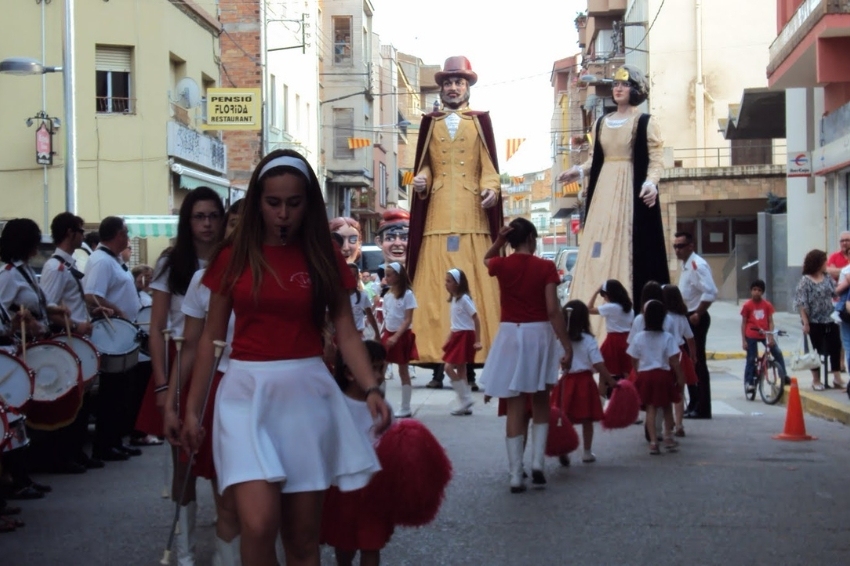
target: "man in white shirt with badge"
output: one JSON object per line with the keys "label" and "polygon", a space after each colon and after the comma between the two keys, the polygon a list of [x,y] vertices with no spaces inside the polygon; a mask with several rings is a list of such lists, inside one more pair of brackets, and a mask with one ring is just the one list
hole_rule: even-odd
{"label": "man in white shirt with badge", "polygon": [[711,409],[710,378],[706,361],[706,341],[711,319],[708,310],[711,304],[716,300],[718,291],[713,279],[710,267],[706,261],[696,253],[693,236],[686,232],[676,232],[673,246],[677,259],[683,262],[682,269],[678,285],[688,310],[688,319],[692,328],[697,351],[694,360],[698,381],[698,385],[688,386],[689,402],[684,417],[689,418],[711,419]]}
{"label": "man in white shirt with badge", "polygon": [[[120,258],[120,253],[128,247],[129,241],[128,230],[122,217],[109,216],[103,219],[99,228],[100,243],[89,259],[83,283],[86,300],[90,308],[104,307],[111,310],[115,316],[134,322],[141,306],[134,280],[127,266]],[[126,372],[117,374],[101,373],[97,404],[95,409],[96,427],[93,457],[103,460],[125,460],[131,455],[140,455],[141,451],[123,444],[122,437],[130,432],[128,428],[130,396],[130,389],[134,378],[132,368]]]}

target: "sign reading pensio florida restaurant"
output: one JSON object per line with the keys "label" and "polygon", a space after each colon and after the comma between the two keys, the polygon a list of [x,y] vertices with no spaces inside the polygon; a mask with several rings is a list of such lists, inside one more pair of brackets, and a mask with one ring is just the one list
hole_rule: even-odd
{"label": "sign reading pensio florida restaurant", "polygon": [[787,177],[809,177],[812,173],[811,160],[809,154],[806,152],[789,152],[787,156]]}
{"label": "sign reading pensio florida restaurant", "polygon": [[207,118],[204,129],[223,130],[260,130],[262,126],[261,113],[261,90],[254,88],[210,88],[207,92]]}

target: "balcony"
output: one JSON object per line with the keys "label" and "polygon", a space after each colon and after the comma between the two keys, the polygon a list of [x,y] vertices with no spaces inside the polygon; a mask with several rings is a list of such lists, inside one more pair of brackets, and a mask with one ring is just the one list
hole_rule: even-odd
{"label": "balcony", "polygon": [[628,1],[626,0],[588,0],[587,5],[587,13],[589,17],[599,16],[603,16],[620,14],[624,14],[627,7]]}
{"label": "balcony", "polygon": [[785,25],[769,48],[769,60],[767,72],[771,89],[806,87],[833,82],[847,82],[846,69],[836,69],[836,56],[840,58],[850,47],[850,0],[803,0],[801,5]]}

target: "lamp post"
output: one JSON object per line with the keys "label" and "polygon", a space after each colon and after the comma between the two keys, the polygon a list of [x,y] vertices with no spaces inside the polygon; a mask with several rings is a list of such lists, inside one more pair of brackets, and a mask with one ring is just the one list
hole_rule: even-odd
{"label": "lamp post", "polygon": [[65,0],[64,42],[63,53],[63,66],[46,66],[41,62],[34,59],[21,57],[13,57],[0,61],[0,72],[15,75],[43,75],[47,73],[63,72],[63,89],[65,118],[65,207],[68,212],[76,213],[77,195],[77,169],[75,119],[76,111],[75,88],[74,43],[74,0]]}

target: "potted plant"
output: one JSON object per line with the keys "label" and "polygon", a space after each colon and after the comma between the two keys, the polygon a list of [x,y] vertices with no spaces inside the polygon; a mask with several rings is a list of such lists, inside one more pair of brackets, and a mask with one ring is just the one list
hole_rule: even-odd
{"label": "potted plant", "polygon": [[587,13],[581,11],[577,13],[575,20],[574,18],[575,25],[577,30],[585,29],[587,22]]}

